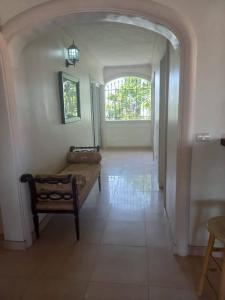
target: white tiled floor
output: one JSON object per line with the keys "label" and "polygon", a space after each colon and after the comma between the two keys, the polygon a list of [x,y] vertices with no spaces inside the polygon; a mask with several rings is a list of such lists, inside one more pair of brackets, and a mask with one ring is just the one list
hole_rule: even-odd
{"label": "white tiled floor", "polygon": [[[85,300],[193,300],[198,299],[195,291],[201,265],[201,259],[197,257],[182,258],[173,256],[167,221],[163,208],[162,197],[157,185],[156,165],[153,161],[151,152],[142,150],[130,151],[104,151],[102,166],[102,192],[98,192],[96,185],[82,208],[80,217],[81,227],[81,239],[79,243],[75,242],[74,224],[72,216],[59,215],[54,217],[42,233],[39,241],[35,242],[32,248],[24,252],[6,251],[0,250],[0,300],[24,300],[28,299],[57,300],[68,299]],[[215,300],[214,295],[207,286],[202,300]]]}

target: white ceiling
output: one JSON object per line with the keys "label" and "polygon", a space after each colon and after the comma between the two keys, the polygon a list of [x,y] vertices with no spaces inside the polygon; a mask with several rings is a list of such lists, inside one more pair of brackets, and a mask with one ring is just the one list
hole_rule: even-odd
{"label": "white ceiling", "polygon": [[166,39],[155,32],[131,25],[112,23],[107,23],[99,22],[97,23],[78,24],[64,28],[65,32],[75,39],[75,43],[79,49],[79,45],[86,48],[103,66],[136,65],[150,64],[153,65],[160,60],[165,52],[166,46]]}

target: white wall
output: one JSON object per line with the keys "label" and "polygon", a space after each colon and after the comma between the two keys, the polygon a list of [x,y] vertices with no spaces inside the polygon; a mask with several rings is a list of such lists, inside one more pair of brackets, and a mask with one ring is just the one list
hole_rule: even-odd
{"label": "white wall", "polygon": [[167,174],[166,187],[166,206],[167,212],[171,226],[171,230],[174,237],[175,236],[176,214],[176,172],[177,160],[178,122],[179,93],[180,71],[180,57],[179,50],[174,50],[170,44],[169,49],[169,67],[168,90],[168,97],[167,136],[167,155],[166,159],[167,163],[166,176]]}
{"label": "white wall", "polygon": [[21,220],[21,205],[18,198],[17,173],[13,159],[15,158],[13,149],[12,144],[12,133],[11,126],[8,113],[7,104],[5,100],[4,102],[5,97],[3,85],[5,78],[0,70],[0,118],[1,122],[0,131],[1,148],[0,155],[1,168],[0,177],[0,193],[1,191],[0,204],[2,220],[4,228],[4,237],[6,240],[19,241],[23,240],[23,226]]}
{"label": "white wall", "polygon": [[[164,197],[165,205],[171,228],[171,232],[175,242],[176,198],[176,175],[178,130],[178,119],[179,97],[180,63],[180,56],[179,49],[175,50],[169,42],[168,44],[168,48],[164,58],[158,66],[155,66],[155,73],[154,80],[155,84],[154,119],[154,157],[158,164],[158,173],[159,185],[163,186],[165,183],[164,190],[165,194]],[[166,174],[166,181],[163,179]],[[168,81],[168,88],[167,85],[167,79]]]}
{"label": "white wall", "polygon": [[157,160],[158,160],[159,150],[159,117],[160,99],[160,66],[158,63],[158,66],[155,66],[154,81],[154,106],[153,110],[154,118],[154,132],[153,130],[154,136],[154,159]]}
{"label": "white wall", "polygon": [[[14,72],[17,84],[16,89],[20,135],[21,157],[23,164],[23,172],[30,172],[57,171],[65,164],[65,155],[70,145],[84,146],[93,144],[92,126],[90,96],[90,85],[89,76],[102,82],[102,70],[101,66],[93,63],[91,57],[87,57],[84,49],[81,48],[81,58],[75,69],[73,67],[65,68],[64,52],[64,48],[71,44],[71,39],[62,32],[58,31],[40,38],[28,46],[24,51],[19,63],[15,68]],[[66,124],[61,124],[61,113],[59,97],[58,75],[58,71],[63,71],[72,75],[80,79],[81,120],[74,123]]]}
{"label": "white wall", "polygon": [[166,158],[167,136],[167,119],[168,111],[167,107],[168,99],[167,91],[168,87],[168,54],[166,54],[162,60],[160,62],[160,99],[159,120],[159,147],[158,168],[158,175],[159,187],[164,190],[164,193],[166,190]]}
{"label": "white wall", "polygon": [[[80,48],[81,53],[80,62],[75,67],[65,68],[64,48],[71,44],[72,38],[68,37],[61,31],[57,31],[39,38],[26,47],[17,65],[14,65],[14,74],[16,81],[16,98],[18,111],[19,131],[20,139],[18,147],[20,151],[21,168],[20,174],[26,173],[57,172],[65,166],[65,157],[70,145],[82,146],[89,145],[93,145],[93,139],[90,92],[90,77],[102,82],[102,67],[96,63],[94,64],[90,54],[86,54],[85,49]],[[61,124],[61,113],[59,95],[58,71],[63,71],[75,76],[80,79],[81,120],[74,123],[66,124]],[[23,197],[26,207],[28,202],[27,188],[25,184],[21,184]],[[30,218],[29,212],[26,218]]]}
{"label": "white wall", "polygon": [[189,232],[190,244],[194,246],[201,246],[205,245],[208,238],[208,234],[206,228],[206,223],[209,218],[213,216],[225,215],[225,174],[224,170],[225,166],[225,147],[221,147],[219,140],[216,139],[208,143],[200,143],[194,142],[192,154],[192,172],[191,183],[192,181],[191,200],[190,230]]}
{"label": "white wall", "polygon": [[[197,46],[196,76],[194,102],[192,109],[192,124],[193,144],[188,146],[192,148],[191,181],[190,210],[189,244],[193,246],[202,246],[207,244],[207,240],[208,234],[206,228],[206,223],[209,218],[218,215],[224,215],[225,193],[225,185],[224,181],[225,175],[225,148],[219,145],[219,138],[225,134],[225,103],[224,99],[225,95],[225,87],[224,83],[225,73],[225,62],[224,58],[225,40],[224,30],[225,30],[224,16],[225,10],[225,2],[222,0],[209,1],[211,0],[188,1],[182,0],[157,0],[157,2],[174,9],[183,16],[190,25],[196,34]],[[195,134],[210,132],[213,141],[208,144],[199,144],[195,142]]]}
{"label": "white wall", "polygon": [[[147,65],[143,65],[123,66],[105,66],[103,70],[104,78],[105,83],[106,83],[114,79],[125,76],[137,76],[142,77],[148,80],[151,80],[152,73],[152,69],[151,65],[145,64]],[[162,47],[164,48],[163,45],[162,43]]]}
{"label": "white wall", "polygon": [[151,121],[127,121],[129,122],[123,121],[103,121],[102,125],[103,129],[103,146],[106,147],[151,147],[152,143],[151,142]]}
{"label": "white wall", "polygon": [[3,229],[2,218],[2,213],[0,208],[0,235],[4,234],[3,233]]}
{"label": "white wall", "polygon": [[[224,215],[225,193],[225,148],[219,145],[219,138],[225,134],[225,87],[224,83],[225,73],[225,62],[224,58],[225,40],[225,25],[224,20],[225,8],[225,4],[224,0],[201,0],[197,1],[193,0],[188,1],[184,0],[157,0],[158,3],[162,4],[174,9],[184,17],[187,22],[191,25],[196,35],[197,43],[196,82],[195,81],[196,88],[194,98],[192,121],[191,125],[193,130],[193,145],[189,145],[192,149],[191,182],[190,209],[191,209],[189,235],[189,244],[195,246],[207,245],[207,236],[206,223],[209,218],[218,215]],[[195,133],[211,133],[212,141],[208,144],[199,144],[195,143]]]}

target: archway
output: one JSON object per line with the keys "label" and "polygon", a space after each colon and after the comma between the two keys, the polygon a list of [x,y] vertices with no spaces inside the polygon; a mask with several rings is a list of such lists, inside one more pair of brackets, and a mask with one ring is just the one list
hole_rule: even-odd
{"label": "archway", "polygon": [[[10,64],[15,63],[16,59],[16,52],[21,49],[32,39],[43,31],[51,30],[53,27],[61,25],[72,20],[74,16],[80,13],[92,13],[100,12],[108,15],[117,14],[121,17],[116,20],[122,22],[124,17],[132,24],[138,26],[136,23],[141,21],[148,26],[150,21],[154,30],[163,33],[162,28],[168,28],[172,40],[176,36],[179,40],[181,52],[181,79],[180,92],[179,115],[179,130],[178,143],[177,166],[176,233],[176,237],[177,247],[176,252],[181,255],[187,254],[188,244],[188,225],[189,217],[188,213],[189,203],[190,173],[190,145],[192,141],[191,126],[191,120],[195,75],[196,44],[195,37],[190,24],[185,21],[182,16],[178,15],[175,11],[159,4],[153,3],[142,2],[135,0],[129,2],[129,4],[122,3],[118,0],[114,1],[89,0],[84,2],[80,0],[75,2],[70,0],[66,1],[55,1],[46,3],[24,12],[11,20],[2,27],[3,36],[8,46],[4,48],[5,53],[11,51],[11,58],[8,56],[1,60],[1,73],[5,74],[6,66],[8,70]],[[11,144],[13,150],[15,148],[17,137],[16,132],[15,103],[14,95],[7,88],[11,83],[13,87],[13,76],[8,76],[4,85],[5,94],[4,98],[7,104],[8,118],[8,122],[15,133],[12,137]],[[27,232],[26,225],[23,225],[24,240],[28,240],[31,238]],[[23,204],[20,202],[20,210],[21,220],[25,219],[24,215]],[[14,158],[14,169],[18,170],[18,159]],[[19,198],[19,192],[15,201],[17,202]],[[15,185],[19,180],[14,178]]]}

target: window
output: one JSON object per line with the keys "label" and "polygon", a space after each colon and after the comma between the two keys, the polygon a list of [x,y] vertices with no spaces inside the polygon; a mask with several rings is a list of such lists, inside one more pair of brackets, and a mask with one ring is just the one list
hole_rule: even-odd
{"label": "window", "polygon": [[106,84],[105,89],[105,119],[108,121],[121,121],[138,120],[151,120],[151,82],[147,80],[138,77],[130,76],[118,78]]}

